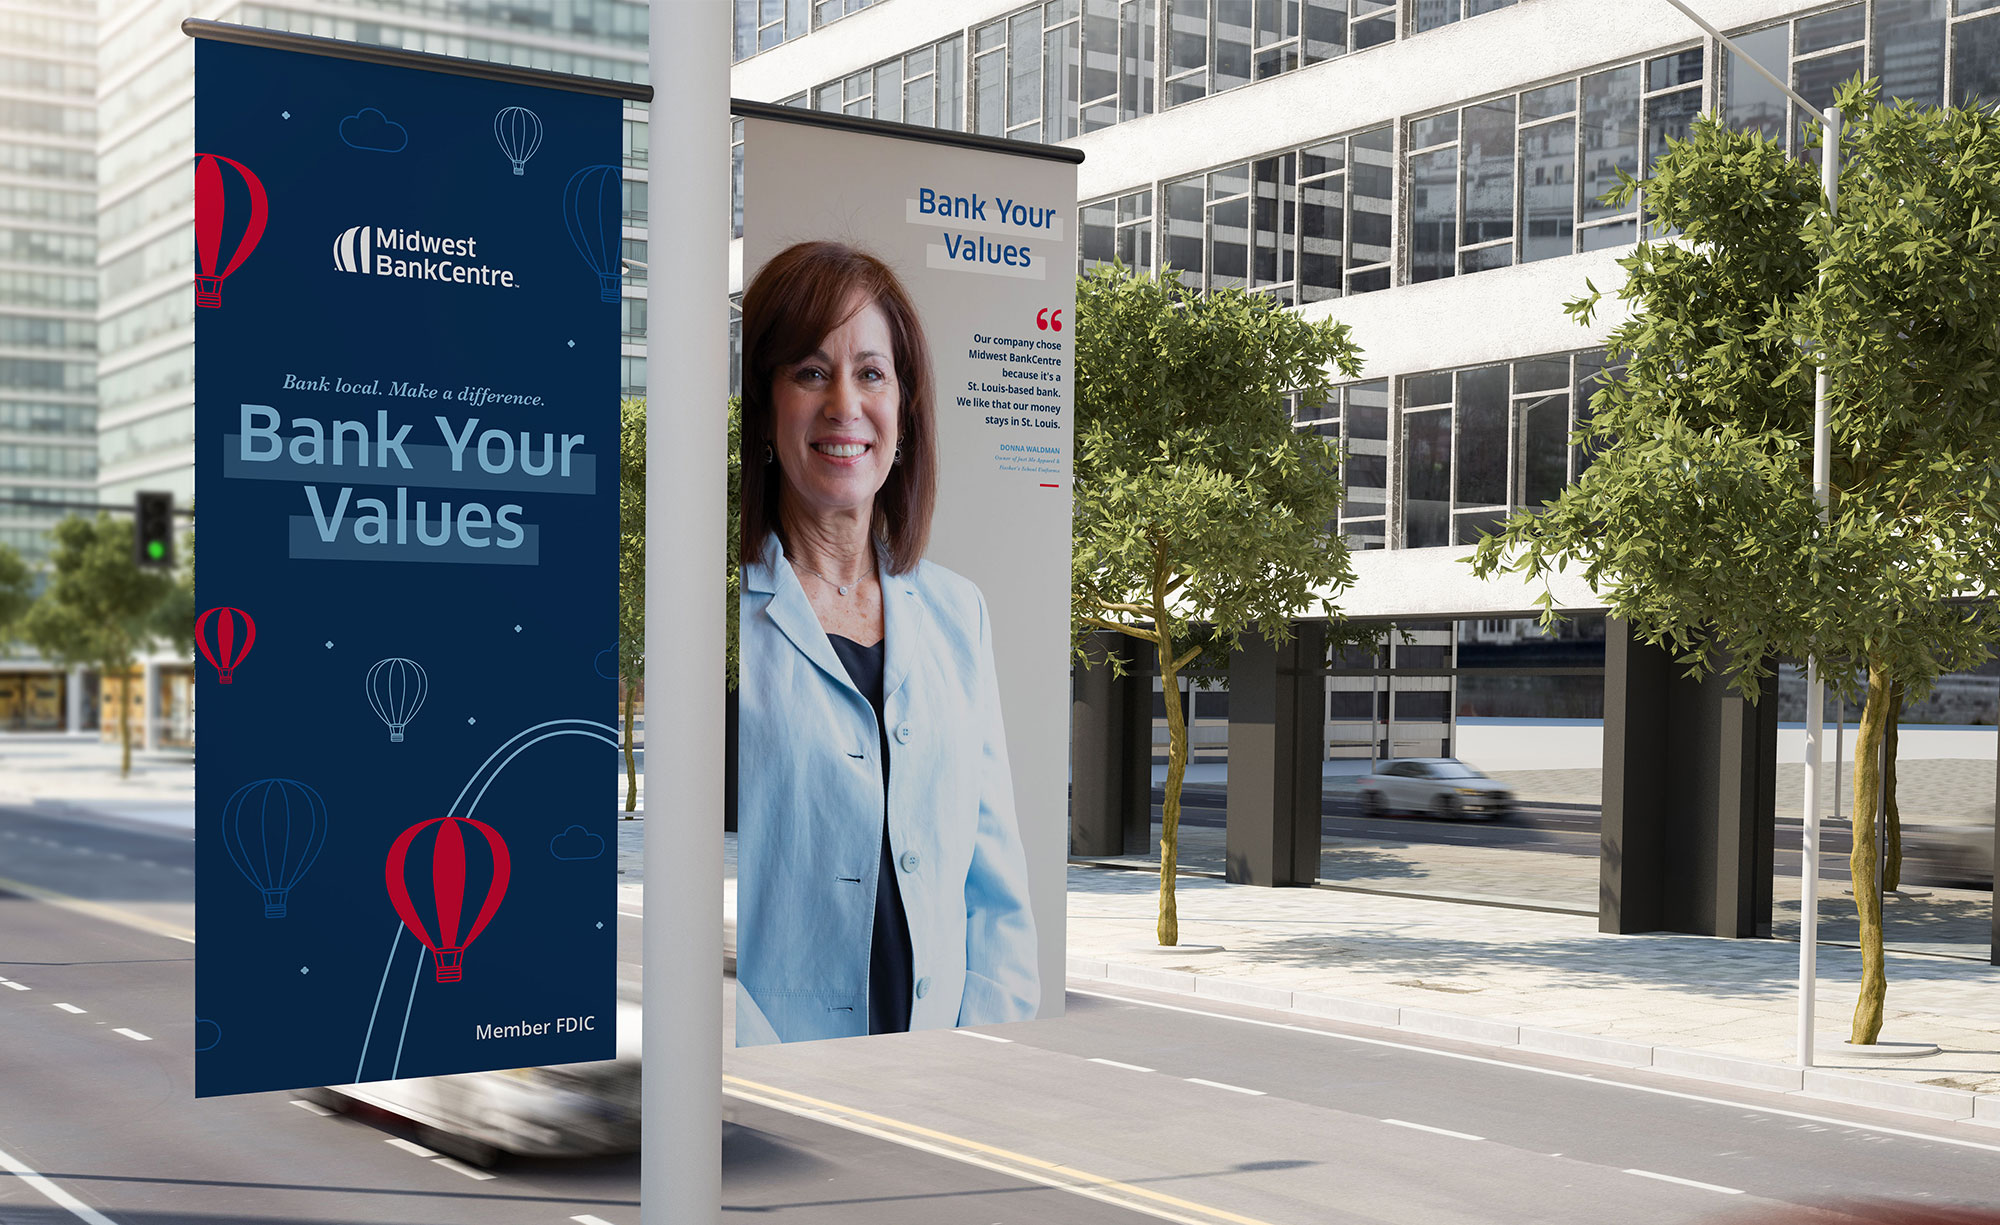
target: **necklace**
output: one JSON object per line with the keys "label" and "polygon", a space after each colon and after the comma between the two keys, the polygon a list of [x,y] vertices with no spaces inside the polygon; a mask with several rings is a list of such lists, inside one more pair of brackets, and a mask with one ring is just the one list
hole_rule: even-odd
{"label": "necklace", "polygon": [[835,587],[839,594],[844,597],[848,595],[852,587],[858,586],[861,580],[857,579],[852,583],[843,585],[812,569],[796,559],[788,557],[787,560],[792,563],[794,567],[812,575],[828,585]]}

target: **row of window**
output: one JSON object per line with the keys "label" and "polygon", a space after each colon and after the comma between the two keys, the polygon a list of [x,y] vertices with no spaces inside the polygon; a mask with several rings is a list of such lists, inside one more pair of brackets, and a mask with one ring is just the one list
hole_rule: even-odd
{"label": "row of window", "polygon": [[[1735,36],[1741,49],[1819,108],[1832,105],[1838,85],[1858,75],[1880,79],[1885,98],[1908,99],[1926,108],[1950,104],[1969,107],[2000,105],[2000,0],[1874,0],[1854,3]],[[1759,131],[1800,151],[1806,119],[1780,90],[1731,54],[1725,114],[1734,127]]]}
{"label": "row of window", "polygon": [[506,29],[526,28],[585,38],[606,38],[643,47],[648,26],[647,6],[637,0],[489,0],[483,3],[472,0],[348,0],[355,8],[376,10],[395,15],[423,16],[460,24]]}
{"label": "row of window", "polygon": [[[75,488],[15,485],[10,483],[0,486],[7,498],[54,503],[85,501],[90,499]],[[0,519],[59,520],[75,512],[69,509],[39,508],[14,502],[0,502]],[[19,541],[23,534],[35,541],[33,552],[39,553],[47,548],[48,538],[45,531],[31,529],[23,533],[9,529],[0,531],[0,544],[9,544],[25,554],[32,550],[22,548]]]}
{"label": "row of window", "polygon": [[9,391],[72,392],[82,393],[92,390],[96,383],[95,363],[0,356],[0,389]]}
{"label": "row of window", "polygon": [[96,408],[90,405],[26,402],[0,399],[0,432],[8,433],[61,434],[95,439]]}
{"label": "row of window", "polygon": [[[896,73],[914,77],[906,56],[895,57],[786,101],[819,109],[1051,143],[1390,42],[1399,36],[1398,0],[1046,0],[913,52],[934,58],[934,88],[918,110],[896,87]],[[1411,33],[1513,4],[1516,0],[1418,0],[1408,20]],[[1159,72],[1157,35],[1163,7],[1167,25],[1165,73]],[[1429,15],[1448,1],[1458,12],[1448,18]]]}
{"label": "row of window", "polygon": [[103,210],[98,227],[101,242],[107,247],[163,217],[176,213],[191,217],[194,190],[193,186],[194,158],[190,158]]}
{"label": "row of window", "polygon": [[[469,37],[375,22],[325,16],[247,4],[241,8],[241,23],[299,33],[562,73],[622,81],[642,80],[645,74],[644,59],[616,58],[525,45],[498,38]],[[599,39],[643,50],[646,26],[642,20],[635,32],[615,38]]]}
{"label": "row of window", "polygon": [[0,443],[0,479],[15,476],[35,476],[58,479],[85,479],[95,477],[97,470],[97,457],[94,449],[82,448]]}
{"label": "row of window", "polygon": [[48,307],[58,309],[88,309],[96,304],[96,277],[87,275],[68,275],[0,270],[0,301],[14,307]]}
{"label": "row of window", "polygon": [[99,381],[99,404],[107,412],[130,406],[181,387],[190,387],[193,381],[193,352],[191,344],[178,347],[102,377]]}
{"label": "row of window", "polygon": [[187,224],[173,227],[170,231],[109,262],[101,271],[104,299],[112,302],[159,277],[172,273],[190,273],[189,253],[191,249],[191,219]]}
{"label": "row of window", "polygon": [[1589,417],[1589,399],[1608,374],[1601,353],[1594,350],[1403,377],[1393,380],[1376,380],[1344,385],[1325,404],[1295,403],[1298,426],[1340,442],[1345,499],[1338,523],[1329,525],[1355,549],[1431,547],[1474,544],[1514,512],[1549,502],[1588,467],[1590,455],[1569,440]]}
{"label": "row of window", "polygon": [[0,11],[0,44],[25,50],[43,50],[88,56],[95,51],[95,32],[93,23],[89,19],[80,20],[12,11]]}
{"label": "row of window", "polygon": [[89,224],[94,218],[93,195],[87,190],[67,190],[0,184],[0,214],[12,214],[60,223]]}
{"label": "row of window", "polygon": [[118,312],[104,322],[101,334],[102,352],[106,354],[120,354],[155,337],[192,328],[195,307],[185,278],[175,281],[150,300]]}
{"label": "row of window", "polygon": [[732,59],[738,62],[807,34],[812,30],[869,6],[878,0],[733,0]]}
{"label": "row of window", "polygon": [[158,454],[192,448],[194,433],[194,411],[190,405],[107,430],[100,434],[97,455],[102,466],[108,468]]}
{"label": "row of window", "polygon": [[[1685,136],[1713,86],[1732,125],[1799,140],[1799,126],[1776,92],[1745,64],[1727,64],[1721,82],[1709,82],[1702,49],[1689,48],[1539,86],[1094,201],[1079,210],[1079,257],[1083,272],[1116,258],[1141,272],[1170,265],[1206,288],[1249,287],[1297,304],[1636,242],[1640,199],[1613,206],[1600,200],[1623,173],[1643,177],[1671,139]],[[1794,79],[1830,103],[1832,85],[1866,62],[1891,86],[1930,106],[1947,96],[1964,105],[2000,104],[2000,0],[1949,0],[1873,0],[1745,35],[1744,46],[1776,69],[1791,67]],[[1908,44],[1914,27],[1928,39],[1922,68],[1879,51]],[[1846,56],[1838,70],[1822,67],[1827,55]]]}
{"label": "row of window", "polygon": [[[0,314],[0,347],[91,348],[95,346],[96,334],[94,322],[82,320],[69,320],[35,316],[20,316]],[[0,239],[4,239],[6,231],[0,231]]]}
{"label": "row of window", "polygon": [[0,227],[0,262],[67,265],[82,268],[92,268],[95,261],[95,239],[88,235],[51,233],[47,231],[7,227]]}
{"label": "row of window", "polygon": [[95,185],[95,158],[91,150],[66,148],[18,141],[0,141],[0,173],[70,180],[86,185]]}
{"label": "row of window", "polygon": [[[27,58],[16,53],[0,58],[0,87],[48,92],[78,94],[86,104],[94,98],[95,74],[94,65]],[[10,50],[17,49],[10,43]]]}
{"label": "row of window", "polygon": [[95,134],[95,106],[47,103],[0,97],[0,128],[65,136],[85,137]]}

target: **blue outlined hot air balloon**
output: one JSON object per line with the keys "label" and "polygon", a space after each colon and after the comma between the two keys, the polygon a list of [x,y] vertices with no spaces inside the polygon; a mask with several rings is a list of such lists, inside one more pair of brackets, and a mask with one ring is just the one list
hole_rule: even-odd
{"label": "blue outlined hot air balloon", "polygon": [[542,143],[543,127],[540,117],[532,111],[520,106],[507,106],[495,114],[494,133],[500,148],[512,163],[514,176],[524,175],[524,164],[532,158]]}
{"label": "blue outlined hot air balloon", "polygon": [[404,729],[420,710],[428,691],[427,674],[421,666],[407,658],[393,657],[376,662],[367,673],[365,687],[369,702],[375,713],[390,729],[390,741],[395,744],[404,741]]}
{"label": "blue outlined hot air balloon", "polygon": [[318,859],[327,835],[327,814],[323,799],[314,788],[292,779],[266,779],[247,784],[232,794],[223,807],[221,826],[222,842],[233,864],[261,895],[266,919],[285,918],[289,894]]}
{"label": "blue outlined hot air balloon", "polygon": [[622,257],[622,179],[618,166],[600,164],[582,167],[570,179],[564,189],[563,210],[570,237],[583,259],[598,276],[601,300],[613,304],[621,300]]}

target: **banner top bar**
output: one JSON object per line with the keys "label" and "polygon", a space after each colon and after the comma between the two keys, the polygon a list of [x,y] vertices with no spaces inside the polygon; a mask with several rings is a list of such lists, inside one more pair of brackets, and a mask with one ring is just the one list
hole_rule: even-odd
{"label": "banner top bar", "polygon": [[654,92],[650,85],[523,68],[518,66],[424,53],[193,18],[182,21],[181,32],[191,37],[435,72],[651,103]]}
{"label": "banner top bar", "polygon": [[1086,159],[1082,150],[1060,145],[1049,145],[882,120],[732,98],[730,105],[732,114],[740,118],[757,118],[1004,154],[1078,164]]}

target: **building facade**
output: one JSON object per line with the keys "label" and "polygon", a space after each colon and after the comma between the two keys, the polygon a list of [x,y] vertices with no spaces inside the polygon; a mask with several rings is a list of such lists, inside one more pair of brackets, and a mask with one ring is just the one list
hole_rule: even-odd
{"label": "building facade", "polygon": [[[95,225],[94,221],[95,11],[89,0],[0,0],[0,500],[0,542],[36,563],[47,554],[48,530],[64,511],[32,503],[89,502],[95,485]],[[0,726],[9,722],[10,703],[0,697]],[[36,711],[48,703],[24,699]]]}
{"label": "building facade", "polygon": [[[1365,370],[1325,404],[1299,407],[1298,425],[1341,441],[1346,499],[1338,529],[1355,552],[1357,583],[1339,598],[1347,616],[1395,619],[1411,632],[1339,667],[1329,682],[1328,728],[1341,756],[1449,754],[1465,703],[1511,712],[1543,690],[1567,713],[1586,713],[1603,668],[1580,656],[1526,689],[1490,671],[1468,689],[1459,656],[1493,625],[1516,626],[1538,593],[1513,580],[1477,582],[1459,561],[1482,534],[1516,510],[1549,500],[1589,464],[1569,442],[1606,367],[1601,343],[1622,316],[1608,309],[1586,328],[1563,309],[1590,282],[1609,291],[1623,282],[1617,262],[1639,238],[1639,201],[1602,202],[1621,172],[1640,176],[1704,112],[1800,147],[1803,119],[1783,95],[1664,0],[958,0],[883,0],[834,24],[763,43],[732,70],[736,96],[1081,148],[1081,271],[1115,259],[1144,272],[1171,267],[1196,284],[1264,292],[1306,315],[1351,324]],[[1885,95],[1933,106],[2000,104],[2000,0],[1694,0],[1698,11],[1818,106],[1854,74],[1880,77]],[[1559,603],[1580,613],[1603,609],[1597,595],[1575,580],[1556,586]]]}

